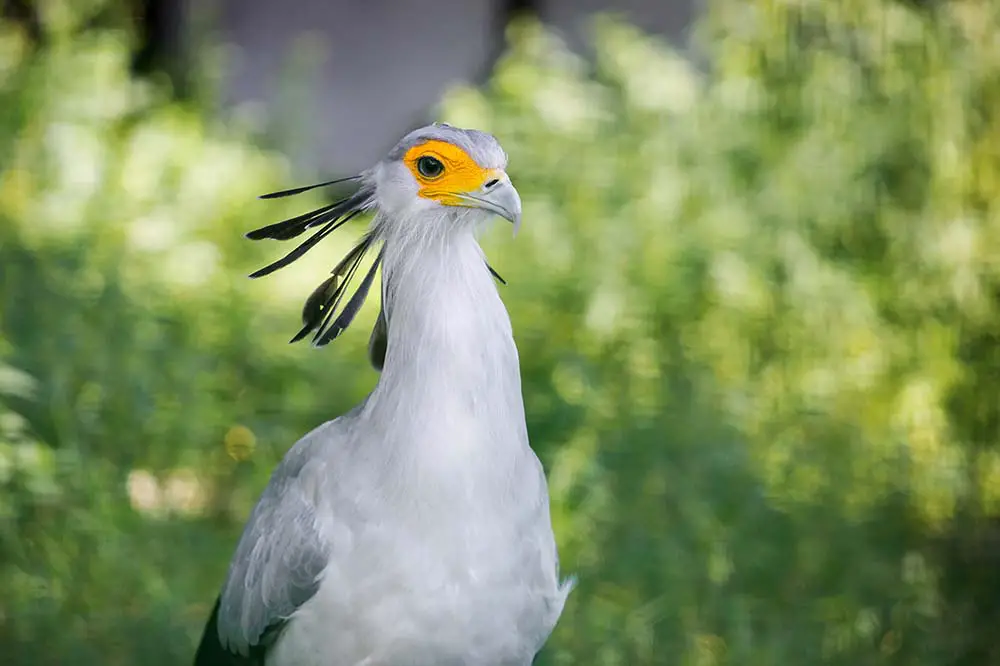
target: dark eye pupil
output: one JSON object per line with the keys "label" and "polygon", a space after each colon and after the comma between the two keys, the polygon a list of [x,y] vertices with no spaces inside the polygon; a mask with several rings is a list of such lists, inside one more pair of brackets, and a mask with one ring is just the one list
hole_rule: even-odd
{"label": "dark eye pupil", "polygon": [[418,159],[417,164],[418,171],[425,177],[432,178],[438,176],[443,172],[444,168],[443,164],[435,158],[427,156],[425,156]]}

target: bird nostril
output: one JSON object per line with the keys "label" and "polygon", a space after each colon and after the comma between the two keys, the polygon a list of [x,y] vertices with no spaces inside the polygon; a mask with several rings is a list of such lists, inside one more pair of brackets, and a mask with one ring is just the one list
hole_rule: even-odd
{"label": "bird nostril", "polygon": [[499,179],[493,179],[485,183],[485,189],[489,189],[493,187],[499,183]]}

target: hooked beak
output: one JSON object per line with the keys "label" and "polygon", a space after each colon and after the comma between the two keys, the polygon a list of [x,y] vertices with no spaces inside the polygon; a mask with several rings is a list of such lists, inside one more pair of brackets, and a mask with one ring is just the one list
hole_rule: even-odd
{"label": "hooked beak", "polygon": [[462,201],[463,206],[489,211],[506,219],[513,224],[514,236],[518,232],[521,222],[521,200],[519,194],[506,174],[502,174],[501,177],[489,181],[481,188],[473,193],[456,193],[457,198]]}

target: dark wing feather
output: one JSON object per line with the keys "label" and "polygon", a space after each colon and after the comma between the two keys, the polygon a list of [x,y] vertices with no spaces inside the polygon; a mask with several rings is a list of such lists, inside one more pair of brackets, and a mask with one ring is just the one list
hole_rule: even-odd
{"label": "dark wing feather", "polygon": [[294,622],[295,612],[319,590],[321,572],[330,562],[330,545],[316,528],[317,507],[311,489],[319,472],[308,463],[315,458],[315,447],[334,445],[342,437],[348,421],[345,415],[314,430],[293,446],[278,465],[247,522],[232,559],[225,584],[201,642],[194,665],[261,666],[264,652],[270,650],[287,624]]}
{"label": "dark wing feather", "polygon": [[247,656],[232,653],[223,646],[220,640],[218,625],[218,617],[221,595],[216,600],[209,619],[205,627],[195,655],[193,666],[264,666],[264,649],[256,647],[252,648]]}

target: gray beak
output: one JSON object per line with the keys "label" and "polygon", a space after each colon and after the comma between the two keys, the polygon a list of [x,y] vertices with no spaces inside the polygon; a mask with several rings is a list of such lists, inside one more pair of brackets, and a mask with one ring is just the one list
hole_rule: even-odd
{"label": "gray beak", "polygon": [[519,194],[505,173],[502,178],[490,181],[474,194],[464,194],[459,196],[468,206],[492,212],[512,222],[515,236],[520,228],[521,220],[521,200]]}

